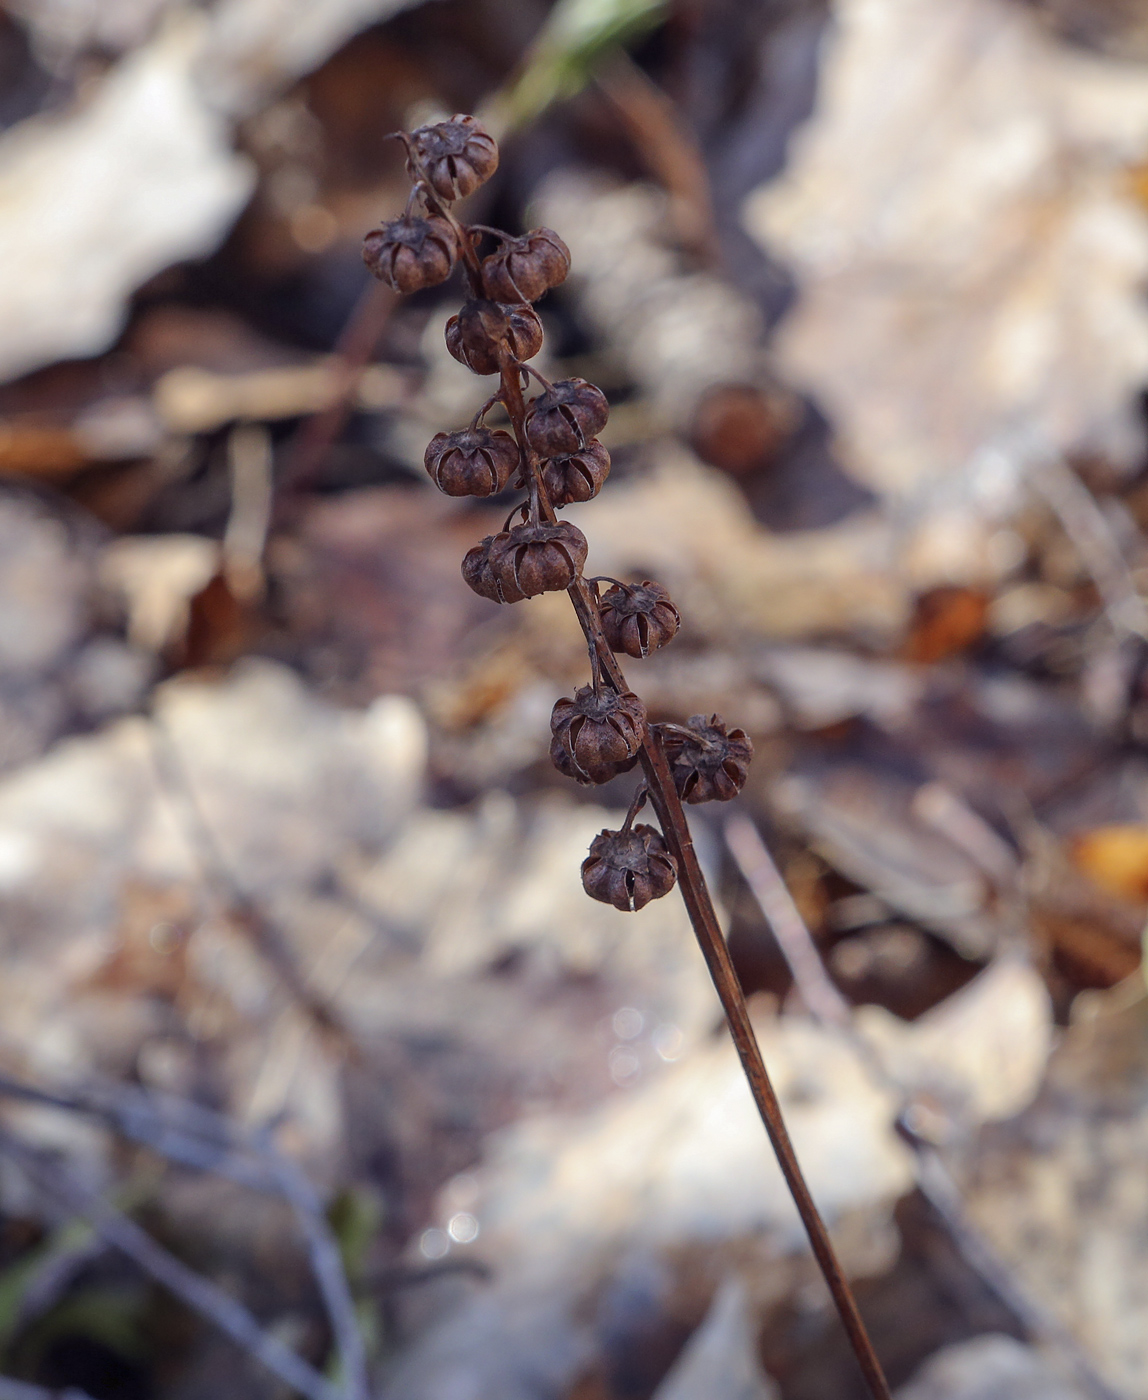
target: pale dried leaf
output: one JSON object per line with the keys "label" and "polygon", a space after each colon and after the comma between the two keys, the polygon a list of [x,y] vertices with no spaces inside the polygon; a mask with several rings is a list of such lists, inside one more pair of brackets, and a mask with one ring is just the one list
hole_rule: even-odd
{"label": "pale dried leaf", "polygon": [[1029,1106],[1041,1085],[1052,1044],[1051,1006],[1044,981],[1026,961],[1003,955],[967,986],[909,1025],[879,1007],[866,1005],[856,1011],[858,1027],[881,1056],[891,1075],[907,1090],[928,1093],[968,1125],[1011,1117]]}
{"label": "pale dried leaf", "polygon": [[1082,1400],[1082,1392],[1071,1387],[1049,1369],[1036,1352],[1013,1338],[998,1334],[988,1334],[944,1348],[933,1356],[909,1383],[896,1392],[896,1400]]}
{"label": "pale dried leaf", "polygon": [[104,348],[121,327],[126,299],[141,282],[174,261],[207,253],[249,196],[256,178],[249,162],[234,152],[228,120],[203,102],[194,80],[194,66],[203,50],[206,21],[186,14],[113,70],[81,111],[24,122],[0,139],[0,249],[5,265],[21,273],[4,279],[0,299],[0,377],[14,375],[55,359],[92,354]]}
{"label": "pale dried leaf", "polygon": [[1140,292],[1148,267],[1148,224],[1124,183],[1122,168],[1144,158],[1148,126],[1148,74],[1059,43],[1022,6],[997,0],[849,0],[837,6],[824,61],[818,113],[795,140],[788,173],[750,198],[745,220],[753,235],[797,272],[802,294],[780,337],[780,362],[833,414],[849,464],[867,483],[902,494],[962,470],[1018,431],[1055,449],[1096,448],[1130,461],[1139,442],[1136,396],[1148,372],[1148,319]]}
{"label": "pale dried leaf", "polygon": [[779,1392],[762,1371],[756,1348],[756,1331],[745,1286],[734,1276],[724,1282],[715,1297],[708,1314],[655,1394],[654,1400],[775,1400]]}

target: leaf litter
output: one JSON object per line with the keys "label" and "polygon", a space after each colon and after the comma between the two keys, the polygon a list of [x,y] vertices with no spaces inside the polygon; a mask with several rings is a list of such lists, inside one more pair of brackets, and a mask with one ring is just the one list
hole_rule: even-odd
{"label": "leaf litter", "polygon": [[[226,561],[240,431],[253,419],[281,468],[292,422],[323,408],[350,370],[334,340],[361,289],[357,238],[398,197],[378,137],[418,110],[465,108],[499,87],[533,36],[484,2],[449,35],[430,6],[339,4],[314,17],[281,0],[226,4],[11,7],[65,103],[16,121],[0,143],[12,280],[0,469],[37,478],[0,496],[0,877],[4,1075],[52,1090],[136,1094],[136,1147],[89,1115],[5,1097],[4,1130],[55,1159],[220,1280],[318,1366],[329,1329],[285,1202],[165,1160],[156,1115],[194,1103],[302,1165],[338,1222],[370,1221],[343,1252],[378,1396],[629,1400],[857,1394],[678,901],[625,918],[582,897],[577,867],[593,834],[620,821],[632,793],[623,778],[587,801],[556,787],[544,758],[549,706],[586,678],[578,639],[545,598],[495,618],[456,575],[461,544],[500,522],[418,490],[422,444],[480,406],[437,340],[445,305],[387,310],[313,490],[283,491],[239,599]],[[614,477],[584,519],[597,567],[665,582],[685,620],[673,647],[642,665],[650,713],[666,719],[719,709],[758,745],[744,806],[762,829],[838,988],[858,1003],[847,1032],[817,1024],[709,822],[696,829],[802,1160],[905,1400],[1144,1393],[1142,1119],[1144,854],[1141,413],[1147,343],[1138,290],[1148,255],[1141,186],[1146,93],[1134,31],[1110,6],[849,0],[827,26],[816,5],[667,31],[637,63],[677,100],[672,138],[632,121],[642,79],[615,65],[519,135],[498,199],[569,236],[576,276],[542,304],[557,375],[591,374],[611,387]],[[124,1315],[145,1340],[99,1344],[158,1394],[272,1394],[262,1371],[137,1295]],[[35,1336],[87,1288],[120,1286],[114,1258],[85,1235],[31,1291],[0,1368],[49,1385],[86,1383]],[[61,1211],[6,1159],[0,1178],[0,1287],[23,1291],[28,1242],[60,1239]],[[748,163],[711,159],[719,258],[663,154],[693,129],[703,161],[720,145]],[[964,1215],[943,1218],[921,1184],[921,1133],[955,1182]],[[768,123],[790,131],[787,164],[753,153]],[[733,98],[720,113],[703,95],[721,73]]]}

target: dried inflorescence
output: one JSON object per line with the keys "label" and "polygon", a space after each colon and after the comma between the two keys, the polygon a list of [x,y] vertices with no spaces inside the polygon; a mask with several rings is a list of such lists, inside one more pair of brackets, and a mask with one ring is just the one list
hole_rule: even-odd
{"label": "dried inflorescence", "polygon": [[[522,522],[487,536],[464,556],[462,577],[478,595],[503,605],[545,593],[569,589],[590,647],[594,683],[555,704],[550,755],[560,771],[582,783],[602,783],[633,768],[648,747],[643,763],[652,775],[661,759],[650,741],[645,706],[625,685],[612,653],[644,658],[674,639],[681,617],[665,589],[657,582],[613,583],[603,597],[582,579],[588,544],[577,527],[555,518],[554,510],[592,500],[610,474],[610,454],[598,439],[610,411],[603,391],[579,377],[551,383],[526,364],[542,349],[543,326],[530,304],[564,282],[570,270],[570,252],[558,233],[541,227],[517,237],[459,223],[450,207],[489,178],[499,164],[496,144],[473,117],[458,116],[402,136],[414,185],[405,215],[369,233],[363,255],[374,273],[402,292],[441,284],[460,263],[466,280],[466,299],[445,328],[450,354],[477,374],[499,375],[499,389],[468,429],[437,434],[426,449],[425,466],[435,485],[451,496],[493,497],[513,483],[528,493],[509,519],[521,512]],[[650,826],[633,827],[634,806],[622,831],[601,833],[582,869],[587,892],[622,909],[636,909],[671,889],[677,868],[661,836]],[[687,802],[730,799],[743,785],[752,748],[742,730],[727,730],[718,717],[695,716],[684,726],[658,727],[677,792]],[[510,418],[511,432],[481,426],[486,413],[499,403]],[[659,814],[676,798],[663,778]],[[535,379],[542,387],[529,401],[524,390]],[[479,259],[483,239],[494,239],[494,247]]]}
{"label": "dried inflorescence", "polygon": [[484,497],[496,494],[505,488],[512,474],[518,468],[518,447],[513,437],[504,431],[473,427],[463,431],[436,434],[427,445],[423,464],[438,488],[448,495]]}
{"label": "dried inflorescence", "polygon": [[633,768],[646,733],[646,712],[644,704],[635,694],[588,686],[577,690],[573,699],[561,698],[554,706],[551,719],[552,742],[549,754],[559,771],[583,784],[599,784]]}
{"label": "dried inflorescence", "polygon": [[424,218],[407,216],[385,223],[367,234],[363,245],[363,259],[370,271],[399,293],[408,294],[442,283],[448,278],[458,257],[458,241],[453,227],[446,219],[435,216]]}
{"label": "dried inflorescence", "polygon": [[593,841],[581,868],[583,887],[592,898],[611,904],[619,910],[633,912],[670,892],[677,880],[677,862],[668,850],[662,835],[650,825],[640,824],[632,829],[628,826],[619,831],[603,830]]}
{"label": "dried inflorescence", "polygon": [[680,626],[680,614],[663,586],[647,579],[640,584],[629,585],[617,583],[607,591],[602,600],[600,613],[603,631],[612,650],[624,653],[636,659],[644,658],[673,639]]}
{"label": "dried inflorescence", "polygon": [[753,752],[752,743],[742,729],[728,729],[719,714],[691,716],[685,726],[661,725],[664,747],[678,794],[686,803],[699,803],[713,800],[726,801],[736,796],[744,786]]}
{"label": "dried inflorescence", "polygon": [[[539,228],[516,239],[482,226],[463,227],[449,206],[475,189],[498,168],[498,146],[473,117],[459,116],[402,135],[414,188],[404,216],[368,234],[363,256],[374,273],[402,293],[441,284],[461,262],[468,299],[446,328],[449,352],[478,374],[499,374],[499,388],[465,432],[437,434],[427,451],[426,469],[448,495],[493,495],[511,480],[529,493],[508,519],[522,512],[523,523],[488,536],[466,553],[461,572],[472,590],[495,603],[512,603],[545,592],[568,589],[589,648],[594,684],[557,703],[552,718],[552,756],[559,769],[582,782],[604,782],[641,761],[650,787],[641,786],[621,829],[600,832],[581,868],[587,894],[621,910],[636,911],[673,888],[680,871],[691,921],[702,945],[754,1094],[872,1393],[879,1400],[891,1396],[825,1229],[805,1190],[749,1020],[745,1002],[692,846],[680,799],[692,803],[733,798],[745,784],[753,746],[741,729],[727,729],[718,715],[692,717],[686,725],[648,726],[645,707],[627,687],[613,652],[642,658],[673,639],[681,619],[663,587],[653,582],[615,586],[599,601],[596,581],[582,579],[588,545],[580,530],[555,518],[555,508],[596,496],[609,470],[609,454],[596,439],[608,420],[608,404],[601,390],[578,377],[551,384],[525,363],[542,348],[542,326],[528,304],[565,281],[570,253],[557,233]],[[513,435],[478,426],[497,403],[507,412]],[[632,823],[649,794],[665,831]],[[533,378],[543,390],[527,404],[523,390]],[[498,246],[480,263],[481,241],[493,237]]]}

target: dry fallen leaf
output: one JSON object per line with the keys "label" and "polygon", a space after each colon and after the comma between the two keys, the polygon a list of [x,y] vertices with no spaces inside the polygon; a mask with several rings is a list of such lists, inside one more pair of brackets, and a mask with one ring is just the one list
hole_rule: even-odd
{"label": "dry fallen leaf", "polygon": [[967,1127],[1017,1114],[1031,1103],[1041,1085],[1052,1044],[1051,1004],[1043,980],[1031,966],[1016,958],[1004,955],[969,984],[909,1025],[877,1006],[858,1007],[857,1024],[896,1081],[908,1090],[924,1093],[941,1104]]}
{"label": "dry fallen leaf", "polygon": [[[109,345],[122,325],[127,298],[143,281],[174,262],[210,253],[251,194],[256,178],[253,164],[234,150],[232,123],[287,82],[321,63],[335,47],[361,28],[403,7],[404,0],[339,0],[319,6],[294,0],[227,0],[209,9],[172,5],[153,36],[114,65],[75,111],[22,121],[0,137],[0,256],[21,275],[4,278],[0,298],[0,377],[13,376],[54,360],[94,354]],[[66,12],[58,5],[45,7],[41,22],[48,45],[99,39],[113,19],[101,5],[85,4]],[[119,17],[128,38],[145,34],[159,4],[137,14],[121,4]]]}
{"label": "dry fallen leaf", "polygon": [[763,1373],[757,1353],[756,1329],[746,1288],[736,1277],[730,1277],[721,1286],[704,1321],[694,1334],[655,1394],[654,1400],[776,1400],[779,1392]]}
{"label": "dry fallen leaf", "polygon": [[1137,395],[1148,373],[1148,318],[1140,291],[1148,268],[1148,222],[1126,186],[1123,168],[1144,158],[1148,125],[1148,77],[1140,66],[1118,64],[1056,40],[1024,6],[996,0],[849,0],[837,6],[827,41],[816,115],[796,136],[785,175],[750,198],[746,226],[764,246],[795,268],[802,295],[780,334],[778,353],[785,372],[822,402],[839,429],[846,462],[866,484],[902,495],[964,471],[980,460],[990,475],[1007,469],[994,450],[1019,431],[1054,450],[1093,448],[1132,462],[1140,442]]}
{"label": "dry fallen leaf", "polygon": [[944,1348],[933,1356],[910,1382],[896,1392],[896,1400],[1082,1400],[1082,1393],[1057,1376],[1034,1350],[1011,1337],[999,1334],[988,1334]]}

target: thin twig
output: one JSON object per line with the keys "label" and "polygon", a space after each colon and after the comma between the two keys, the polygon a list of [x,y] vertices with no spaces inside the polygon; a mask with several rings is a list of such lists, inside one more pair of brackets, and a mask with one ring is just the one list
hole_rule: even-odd
{"label": "thin twig", "polygon": [[727,817],[724,826],[725,839],[772,930],[807,1008],[820,1021],[843,1028],[850,1027],[852,1020],[848,1005],[826,973],[818,951],[787,887],[750,819],[741,812]]}
{"label": "thin twig", "polygon": [[312,1266],[332,1327],[342,1369],[347,1400],[368,1400],[370,1390],[366,1349],[355,1311],[355,1305],[347,1279],[338,1243],[328,1224],[314,1187],[294,1162],[274,1150],[267,1135],[262,1134],[268,1163],[281,1185],[283,1194],[293,1207],[307,1241]]}
{"label": "thin twig", "polygon": [[0,1151],[18,1163],[31,1182],[71,1212],[86,1217],[101,1238],[133,1260],[138,1266],[308,1400],[342,1400],[341,1392],[304,1360],[263,1329],[246,1307],[211,1281],[194,1272],[154,1240],[141,1227],[75,1180],[67,1171],[6,1132],[0,1130]]}
{"label": "thin twig", "polygon": [[814,940],[755,825],[744,814],[736,813],[725,820],[724,833],[727,845],[776,938],[804,1002],[814,1019],[842,1036],[877,1083],[894,1093],[900,1102],[896,1120],[899,1134],[913,1150],[917,1187],[945,1225],[961,1256],[1033,1336],[1040,1337],[1058,1350],[1094,1400],[1123,1400],[1103,1379],[1072,1334],[1017,1281],[1009,1267],[970,1220],[957,1185],[937,1148],[911,1129],[913,1097],[891,1073],[858,1028],[851,1007],[827,976]]}
{"label": "thin twig", "polygon": [[[256,1142],[248,1141],[228,1119],[189,1101],[167,1098],[158,1104],[152,1095],[119,1087],[108,1094],[84,1090],[56,1094],[0,1075],[0,1095],[97,1116],[122,1134],[175,1162],[228,1179],[248,1188],[283,1196],[292,1206],[307,1244],[311,1265],[326,1308],[342,1364],[349,1400],[365,1400],[369,1393],[366,1354],[339,1248],[315,1190],[299,1168],[275,1148],[269,1133],[260,1133]],[[170,1121],[170,1115],[183,1120],[178,1126]]]}

